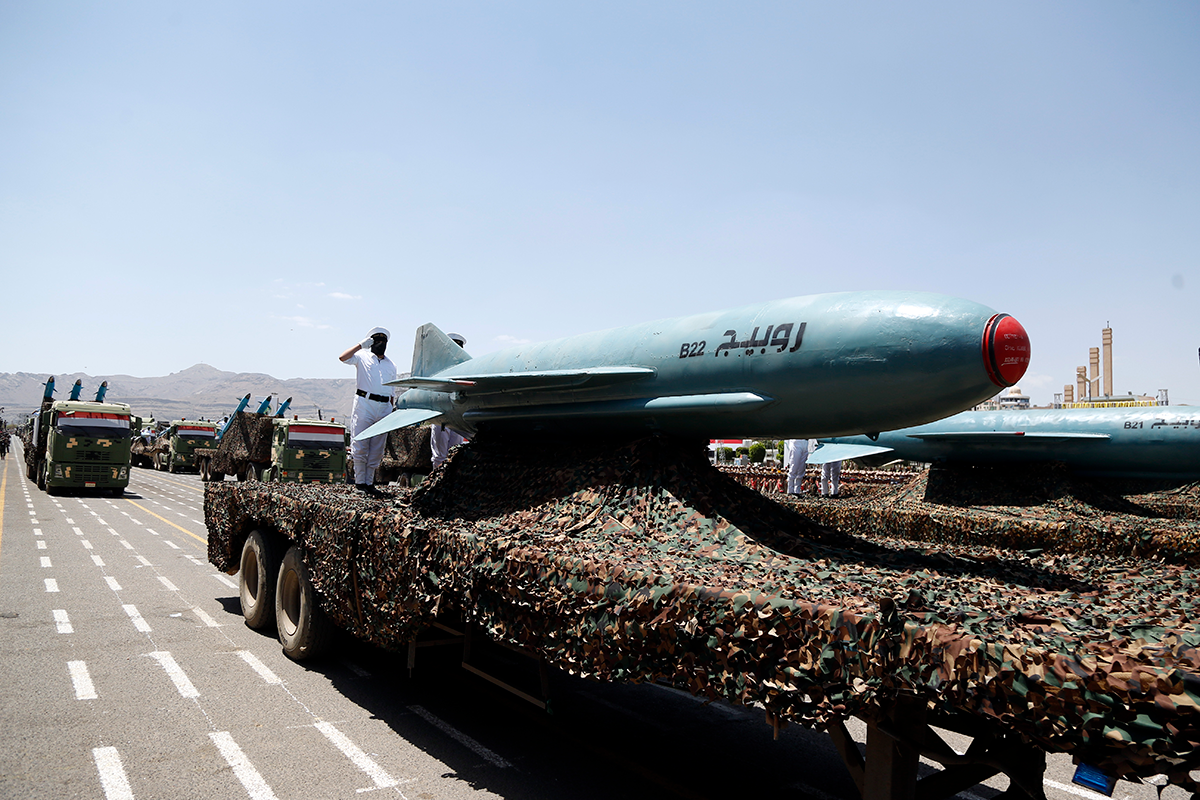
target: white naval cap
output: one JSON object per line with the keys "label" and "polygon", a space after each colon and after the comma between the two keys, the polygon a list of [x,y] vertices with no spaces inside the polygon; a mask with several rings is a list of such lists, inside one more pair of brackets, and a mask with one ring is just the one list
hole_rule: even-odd
{"label": "white naval cap", "polygon": [[461,347],[465,346],[465,339],[462,335],[457,333],[452,332],[447,334],[448,338],[457,343]]}
{"label": "white naval cap", "polygon": [[390,332],[386,328],[380,327],[375,327],[368,333],[367,337],[372,337],[376,334],[381,334],[390,341]]}

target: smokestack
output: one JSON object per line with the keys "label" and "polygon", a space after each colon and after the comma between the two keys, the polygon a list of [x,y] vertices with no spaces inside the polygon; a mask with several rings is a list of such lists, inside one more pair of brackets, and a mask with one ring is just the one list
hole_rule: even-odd
{"label": "smokestack", "polygon": [[1077,366],[1076,385],[1077,402],[1083,402],[1087,397],[1088,383],[1086,375],[1086,366]]}
{"label": "smokestack", "polygon": [[1074,387],[1069,385],[1064,385],[1063,400],[1064,404],[1074,403]]}
{"label": "smokestack", "polygon": [[1108,397],[1113,397],[1113,375],[1112,352],[1112,331],[1111,327],[1106,327],[1102,332],[1104,394]]}
{"label": "smokestack", "polygon": [[1100,390],[1099,370],[1100,360],[1100,349],[1094,347],[1089,349],[1089,354],[1090,374],[1091,378],[1090,385],[1090,396],[1094,399],[1099,398]]}

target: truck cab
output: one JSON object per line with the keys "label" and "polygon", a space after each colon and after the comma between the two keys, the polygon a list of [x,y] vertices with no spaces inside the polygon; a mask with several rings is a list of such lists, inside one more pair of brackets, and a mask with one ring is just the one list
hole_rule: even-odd
{"label": "truck cab", "polygon": [[201,421],[177,420],[172,422],[163,435],[166,439],[165,447],[157,448],[154,467],[174,473],[182,469],[196,469],[194,454],[198,448],[210,448],[215,446],[216,422]]}
{"label": "truck cab", "polygon": [[261,476],[262,480],[308,483],[316,482],[329,483],[345,481],[347,429],[341,424],[318,420],[275,418],[272,442],[271,463]]}
{"label": "truck cab", "polygon": [[129,483],[131,435],[130,408],[128,404],[64,400],[51,403],[35,417],[31,440],[36,446],[44,442],[44,450],[34,454],[29,477],[36,480],[39,487],[50,493],[69,488],[107,490],[118,497]]}

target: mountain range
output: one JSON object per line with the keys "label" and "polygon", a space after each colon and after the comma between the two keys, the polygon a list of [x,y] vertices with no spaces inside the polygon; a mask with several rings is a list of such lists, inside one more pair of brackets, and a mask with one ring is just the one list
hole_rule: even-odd
{"label": "mountain range", "polygon": [[[248,393],[257,399],[272,393],[275,404],[291,396],[290,413],[316,419],[319,409],[322,418],[348,422],[353,402],[355,379],[278,379],[262,373],[237,373],[222,371],[205,364],[198,364],[183,370],[160,377],[142,378],[125,375],[104,375],[92,376],[82,373],[55,375],[55,399],[68,399],[72,385],[78,379],[82,380],[81,399],[93,400],[102,381],[108,381],[107,401],[129,403],[134,414],[162,421],[179,419],[218,418],[234,410],[239,400]],[[11,422],[36,410],[39,406],[49,373],[0,373],[0,415]]]}

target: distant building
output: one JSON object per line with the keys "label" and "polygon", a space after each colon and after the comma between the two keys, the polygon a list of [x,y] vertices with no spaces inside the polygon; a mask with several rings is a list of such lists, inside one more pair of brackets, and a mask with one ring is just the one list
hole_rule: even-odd
{"label": "distant building", "polygon": [[1019,386],[1012,386],[1004,392],[981,404],[975,406],[973,410],[980,411],[1013,410],[1022,410],[1030,408],[1030,398],[1022,393]]}

